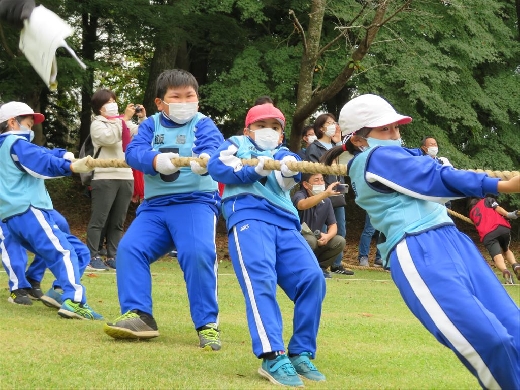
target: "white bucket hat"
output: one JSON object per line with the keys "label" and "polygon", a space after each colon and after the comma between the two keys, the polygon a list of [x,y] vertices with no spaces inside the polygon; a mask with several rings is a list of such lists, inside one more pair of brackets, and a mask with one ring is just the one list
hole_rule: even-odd
{"label": "white bucket hat", "polygon": [[340,111],[338,123],[341,129],[343,136],[347,136],[364,127],[373,128],[395,123],[402,124],[406,124],[412,121],[411,117],[398,114],[392,106],[385,100],[379,96],[371,94],[366,94],[357,97],[346,103]]}

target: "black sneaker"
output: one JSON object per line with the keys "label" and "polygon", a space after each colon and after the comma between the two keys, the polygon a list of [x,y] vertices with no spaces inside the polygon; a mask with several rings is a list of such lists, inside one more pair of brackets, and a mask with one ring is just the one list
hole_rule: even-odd
{"label": "black sneaker", "polygon": [[330,271],[334,273],[346,275],[354,275],[354,272],[348,269],[346,269],[341,265],[337,267],[332,266],[330,267]]}
{"label": "black sneaker", "polygon": [[43,295],[43,293],[41,289],[40,282],[30,279],[28,279],[29,283],[31,284],[31,288],[27,289],[25,289],[29,298],[33,300],[40,300]]}
{"label": "black sneaker", "polygon": [[131,310],[115,319],[113,323],[106,323],[104,326],[104,332],[110,336],[117,339],[147,339],[157,337],[159,336],[158,328],[155,319],[151,316],[138,310]]}
{"label": "black sneaker", "polygon": [[381,267],[383,266],[381,258],[376,258],[374,262],[374,267]]}
{"label": "black sneaker", "polygon": [[23,289],[18,289],[12,291],[8,299],[8,302],[15,304],[22,305],[33,305],[32,300],[28,297],[27,292]]}
{"label": "black sneaker", "polygon": [[115,270],[116,268],[116,259],[114,258],[107,258],[105,262],[106,266],[108,266],[110,268]]}
{"label": "black sneaker", "polygon": [[520,264],[516,263],[514,263],[513,265],[512,263],[513,271],[515,274],[518,280],[520,280]]}

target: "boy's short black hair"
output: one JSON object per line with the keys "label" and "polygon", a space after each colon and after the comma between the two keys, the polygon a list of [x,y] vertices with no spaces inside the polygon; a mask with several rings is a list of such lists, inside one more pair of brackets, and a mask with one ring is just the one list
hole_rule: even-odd
{"label": "boy's short black hair", "polygon": [[311,177],[320,174],[318,173],[302,173],[301,180],[301,182],[309,182],[309,181]]}
{"label": "boy's short black hair", "polygon": [[91,102],[91,107],[94,114],[99,115],[101,114],[100,110],[111,98],[115,101],[117,100],[116,96],[114,92],[108,89],[99,89],[92,95]]}
{"label": "boy's short black hair", "polygon": [[189,72],[181,69],[170,69],[162,72],[158,77],[156,83],[156,98],[163,99],[167,91],[171,88],[188,87],[192,86],[198,96],[198,90],[199,86],[197,81],[195,77]]}
{"label": "boy's short black hair", "polygon": [[468,199],[467,204],[468,211],[471,211],[473,208],[481,199],[476,197],[472,197]]}

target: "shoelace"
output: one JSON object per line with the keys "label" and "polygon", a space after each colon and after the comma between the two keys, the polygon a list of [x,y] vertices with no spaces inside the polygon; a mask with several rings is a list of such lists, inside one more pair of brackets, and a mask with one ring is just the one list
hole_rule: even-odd
{"label": "shoelace", "polygon": [[140,316],[138,314],[134,312],[129,311],[116,318],[114,322],[118,322],[122,320],[130,319],[135,318]]}
{"label": "shoelace", "polygon": [[199,333],[204,336],[204,338],[210,341],[218,342],[218,333],[215,329],[211,328],[203,330],[202,329]]}
{"label": "shoelace", "polygon": [[287,375],[297,375],[297,373],[294,367],[288,359],[284,358],[279,360],[269,368],[271,372],[276,372],[277,370],[281,368]]}

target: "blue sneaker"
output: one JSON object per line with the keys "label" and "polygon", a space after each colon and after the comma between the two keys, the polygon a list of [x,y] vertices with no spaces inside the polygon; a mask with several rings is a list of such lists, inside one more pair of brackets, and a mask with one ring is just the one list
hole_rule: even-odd
{"label": "blue sneaker", "polygon": [[58,313],[61,317],[69,319],[97,320],[103,320],[104,318],[89,307],[87,303],[83,304],[75,302],[67,298],[63,303]]}
{"label": "blue sneaker", "polygon": [[100,257],[94,257],[87,266],[86,269],[88,271],[107,271],[110,269],[108,268]]}
{"label": "blue sneaker", "polygon": [[44,305],[48,306],[48,307],[60,309],[63,303],[63,301],[62,297],[63,291],[55,289],[52,287],[43,295],[42,295],[40,299]]}
{"label": "blue sneaker", "polygon": [[304,385],[286,354],[277,356],[274,360],[263,359],[261,367],[258,369],[258,373],[262,376],[266,378],[271,382],[278,385],[297,387],[304,387]]}
{"label": "blue sneaker", "polygon": [[301,376],[307,379],[315,381],[325,381],[326,379],[324,375],[320,373],[310,360],[310,357],[312,357],[311,353],[307,352],[289,358],[297,373]]}

